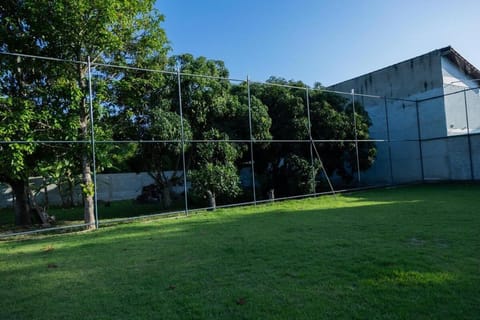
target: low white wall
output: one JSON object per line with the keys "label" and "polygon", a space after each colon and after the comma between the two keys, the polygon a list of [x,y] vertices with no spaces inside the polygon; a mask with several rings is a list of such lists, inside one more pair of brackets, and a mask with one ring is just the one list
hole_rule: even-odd
{"label": "low white wall", "polygon": [[[155,182],[146,172],[141,173],[128,173],[106,174],[97,174],[97,192],[98,200],[103,201],[113,201],[134,199],[141,194],[143,187]],[[0,207],[12,207],[13,196],[11,188],[8,185],[0,184]],[[48,200],[50,205],[62,205],[61,197],[57,186],[53,184],[48,186]],[[81,188],[77,185],[74,190],[74,202],[78,204],[82,202]],[[45,193],[42,189],[35,198],[40,205],[45,202]],[[30,182],[40,187],[42,182],[41,178],[31,178]],[[177,186],[173,188],[173,192],[178,193],[183,192],[183,186]],[[173,175],[173,172],[166,172],[167,176]]]}

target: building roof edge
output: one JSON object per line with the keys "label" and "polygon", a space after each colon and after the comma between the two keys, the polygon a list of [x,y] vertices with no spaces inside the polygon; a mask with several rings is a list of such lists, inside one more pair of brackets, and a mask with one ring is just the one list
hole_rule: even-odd
{"label": "building roof edge", "polygon": [[374,71],[333,84],[328,86],[327,88],[331,88],[341,84],[347,82],[361,78],[367,77],[374,74],[385,70],[390,68],[394,68],[399,65],[410,62],[415,60],[429,55],[433,55],[437,54],[441,56],[445,57],[460,68],[464,72],[469,75],[480,85],[480,70],[472,64],[462,56],[451,46],[447,46],[442,48],[434,50],[394,64],[378,69]]}

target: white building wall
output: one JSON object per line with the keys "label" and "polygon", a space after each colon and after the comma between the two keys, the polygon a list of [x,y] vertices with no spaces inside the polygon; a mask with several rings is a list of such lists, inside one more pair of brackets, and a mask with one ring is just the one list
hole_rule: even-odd
{"label": "white building wall", "polygon": [[377,159],[371,168],[362,174],[362,181],[369,184],[376,183],[387,183],[393,181],[397,183],[422,180],[421,147],[417,139],[437,137],[446,135],[444,100],[440,99],[433,100],[427,103],[417,104],[416,101],[443,95],[443,80],[439,52],[435,51],[430,53],[371,73],[360,77],[331,86],[329,89],[349,92],[353,89],[356,93],[381,96],[382,98],[376,98],[357,96],[358,101],[366,108],[372,121],[370,135],[372,139],[391,140],[390,144],[381,142],[377,142]]}
{"label": "white building wall", "polygon": [[461,70],[447,58],[442,57],[442,72],[444,84],[444,91],[446,95],[444,98],[445,102],[446,125],[449,136],[458,135],[463,135],[469,133],[480,132],[480,97],[478,89],[474,89],[464,93],[461,91],[471,88],[478,88],[478,83],[473,78]]}
{"label": "white building wall", "polygon": [[469,90],[465,92],[466,102],[467,106],[469,131],[471,133],[480,133],[480,89],[475,89],[473,90]]}
{"label": "white building wall", "polygon": [[[465,66],[460,67],[449,59],[458,55],[452,48],[444,48],[350,80],[328,87],[333,90],[349,92],[353,89],[356,93],[381,96],[386,99],[365,98],[357,98],[365,107],[373,122],[370,132],[371,138],[389,140],[390,143],[377,143],[377,158],[372,168],[362,174],[362,181],[368,183],[385,182],[390,175],[394,183],[422,180],[463,180],[480,177],[480,137],[466,135],[480,133],[480,92],[478,88],[479,81],[467,75]],[[389,129],[387,133],[387,120]]]}

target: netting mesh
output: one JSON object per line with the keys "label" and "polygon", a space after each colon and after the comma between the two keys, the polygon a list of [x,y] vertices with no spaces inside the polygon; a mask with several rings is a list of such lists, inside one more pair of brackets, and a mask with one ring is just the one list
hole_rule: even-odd
{"label": "netting mesh", "polygon": [[[85,195],[91,191],[95,201],[96,222],[101,224],[157,215],[187,214],[194,210],[316,195],[355,188],[434,180],[478,180],[480,176],[480,101],[478,89],[450,88],[448,94],[423,100],[395,99],[348,92],[334,92],[277,79],[264,83],[230,79],[217,67],[204,74],[192,74],[178,70],[161,71],[21,56],[41,64],[48,64],[51,75],[48,82],[41,78],[25,82],[20,93],[8,87],[16,70],[3,70],[2,125],[0,140],[2,168],[0,191],[0,225],[2,236],[18,233],[84,226]],[[15,207],[20,187],[25,188],[25,196],[31,210],[29,227],[15,227]],[[78,65],[90,67],[91,71],[79,83],[54,70],[58,68],[74,70]],[[85,166],[89,169],[95,185],[85,183]],[[0,59],[15,60],[18,56],[2,55]],[[29,182],[22,186],[18,181]]]}

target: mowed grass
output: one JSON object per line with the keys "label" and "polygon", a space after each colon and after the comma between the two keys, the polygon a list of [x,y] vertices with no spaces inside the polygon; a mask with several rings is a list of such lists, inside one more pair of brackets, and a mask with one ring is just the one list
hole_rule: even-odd
{"label": "mowed grass", "polygon": [[192,215],[187,218],[155,220],[106,227],[94,232],[31,237],[23,240],[0,241],[0,319],[476,319],[480,318],[480,185],[428,185],[361,192],[347,195],[282,202],[254,207],[227,209]]}

